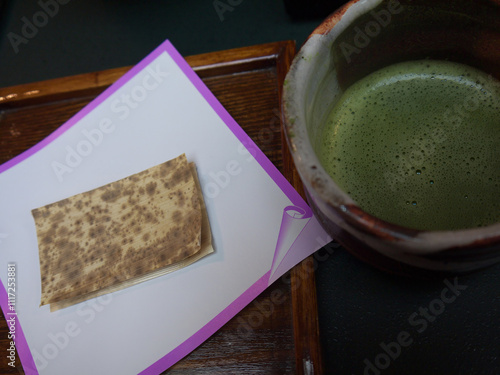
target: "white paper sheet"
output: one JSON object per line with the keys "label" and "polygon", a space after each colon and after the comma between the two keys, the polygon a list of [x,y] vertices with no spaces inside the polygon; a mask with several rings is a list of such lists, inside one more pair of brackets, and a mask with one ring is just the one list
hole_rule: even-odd
{"label": "white paper sheet", "polygon": [[[229,115],[167,40],[117,82],[40,144],[0,167],[0,252],[1,306],[7,319],[15,317],[16,346],[26,374],[116,374],[160,373],[200,344],[287,270],[329,241],[306,204]],[[39,260],[35,225],[31,213],[33,209],[106,184],[174,158],[184,152],[189,160],[196,163],[211,225],[215,253],[186,268],[126,289],[51,313],[48,306],[39,307],[41,291]],[[15,309],[8,309],[8,264],[15,264]],[[296,219],[289,213],[293,211],[302,213]],[[307,244],[297,250],[296,241]]]}

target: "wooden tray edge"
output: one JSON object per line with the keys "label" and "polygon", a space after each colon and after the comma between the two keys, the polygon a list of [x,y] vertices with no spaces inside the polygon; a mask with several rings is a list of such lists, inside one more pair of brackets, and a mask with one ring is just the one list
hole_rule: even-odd
{"label": "wooden tray edge", "polygon": [[[292,303],[297,375],[324,375],[324,369],[319,331],[318,308],[313,256],[309,256],[291,270],[291,281]],[[306,199],[302,183],[293,163],[284,132],[283,117],[281,117],[281,132],[283,167],[283,174],[304,199]],[[295,55],[295,45],[288,47],[280,56],[278,64],[280,70],[278,74],[280,105],[281,107],[282,89],[283,81]]]}
{"label": "wooden tray edge", "polygon": [[[40,100],[44,101],[48,98],[61,99],[76,94],[80,96],[85,94],[94,95],[109,86],[130,70],[132,66],[122,67],[58,78],[0,88],[0,110],[4,109],[24,106],[28,103],[37,104]],[[201,78],[206,77],[271,67],[277,58],[281,55],[281,51],[294,41],[284,41],[226,50],[219,53],[215,52],[184,57],[186,61]]]}

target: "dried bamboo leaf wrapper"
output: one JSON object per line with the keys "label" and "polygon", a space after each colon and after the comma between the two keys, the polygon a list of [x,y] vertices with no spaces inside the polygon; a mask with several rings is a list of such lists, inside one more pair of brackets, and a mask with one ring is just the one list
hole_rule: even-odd
{"label": "dried bamboo leaf wrapper", "polygon": [[181,261],[143,275],[106,288],[95,291],[79,297],[67,299],[62,301],[50,304],[50,310],[55,311],[87,300],[93,298],[109,293],[155,278],[188,266],[206,256],[214,252],[212,244],[212,235],[208,215],[204,201],[201,186],[198,179],[195,164],[190,162],[190,167],[197,186],[198,195],[200,200],[202,218],[201,229],[201,247],[198,252],[186,258]]}
{"label": "dried bamboo leaf wrapper", "polygon": [[41,305],[56,303],[77,298],[122,285],[133,285],[132,280],[142,281],[142,277],[191,257],[200,251],[202,214],[197,184],[184,154],[177,158],[107,185],[33,210],[38,237],[42,288]]}

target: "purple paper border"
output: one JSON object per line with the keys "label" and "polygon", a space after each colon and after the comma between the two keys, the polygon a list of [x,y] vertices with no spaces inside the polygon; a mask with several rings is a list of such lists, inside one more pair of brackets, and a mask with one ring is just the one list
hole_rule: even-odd
{"label": "purple paper border", "polygon": [[[181,70],[242,144],[249,150],[260,165],[279,187],[293,204],[309,213],[310,209],[303,199],[253,141],[236,122],[170,42],[166,40],[147,56],[61,126],[47,137],[34,146],[1,165],[0,166],[0,173],[4,172],[33,155],[58,138],[97,107],[164,52],[168,53]],[[171,366],[188,354],[207,339],[263,291],[267,288],[270,275],[270,270],[220,313],[196,333],[169,353],[146,369],[140,374],[155,374],[163,371]],[[20,334],[16,342],[16,347],[24,368],[25,367],[33,374],[38,374],[34,360],[18,320],[16,328]],[[5,315],[8,310],[8,303],[7,294],[2,281],[0,279],[0,305]]]}

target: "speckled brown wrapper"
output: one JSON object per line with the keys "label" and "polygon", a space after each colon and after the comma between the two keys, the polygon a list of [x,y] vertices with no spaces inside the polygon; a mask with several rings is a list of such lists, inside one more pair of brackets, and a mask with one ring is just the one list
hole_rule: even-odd
{"label": "speckled brown wrapper", "polygon": [[189,165],[184,154],[172,160],[107,185],[33,210],[38,240],[42,292],[40,305],[50,304],[51,311],[66,307],[108,293],[122,289],[185,267],[213,252],[210,227],[194,164]]}

